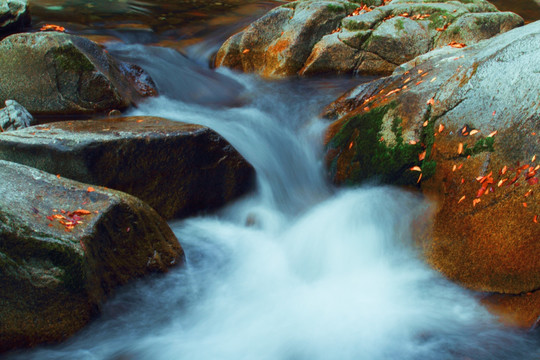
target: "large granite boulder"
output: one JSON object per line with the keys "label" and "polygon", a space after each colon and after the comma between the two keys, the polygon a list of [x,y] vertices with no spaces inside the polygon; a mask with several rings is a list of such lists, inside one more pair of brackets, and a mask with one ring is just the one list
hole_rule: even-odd
{"label": "large granite boulder", "polygon": [[455,46],[466,46],[522,25],[524,20],[512,12],[499,12],[492,4],[484,0],[445,1],[407,0],[351,2],[343,0],[299,0],[278,7],[226,41],[217,54],[216,65],[229,67],[239,71],[254,72],[266,77],[278,77],[296,75],[308,76],[327,73],[340,74],[352,73],[369,74],[390,74],[397,66],[433,49],[451,43]]}
{"label": "large granite boulder", "polygon": [[165,221],[149,206],[132,196],[116,191],[98,187],[92,188],[85,184],[52,175],[26,166],[0,160],[0,272],[0,352],[15,348],[62,340],[71,335],[87,323],[114,288],[131,280],[149,273],[166,271],[168,267],[184,262],[183,252],[177,240]]}
{"label": "large granite boulder", "polygon": [[222,137],[207,127],[151,117],[129,117],[108,119],[52,123],[0,134],[0,159],[17,162],[82,182],[104,186],[131,194],[146,202],[165,218],[182,217],[220,206],[252,189],[254,182],[254,170],[236,150]]}
{"label": "large granite boulder", "polygon": [[0,101],[3,102],[8,99],[16,100],[33,115],[81,115],[107,112],[113,109],[123,109],[157,93],[150,77],[138,66],[119,62],[114,59],[97,44],[84,38],[59,32],[41,32],[39,33],[20,33],[9,36],[0,41]]}
{"label": "large granite boulder", "polygon": [[0,38],[11,32],[19,30],[30,24],[31,20],[27,0],[2,0],[0,3]]}
{"label": "large granite boulder", "polygon": [[540,191],[538,186],[540,163],[540,21],[463,49],[445,48],[426,54],[397,69],[392,76],[359,87],[346,94],[329,107],[326,116],[334,119],[327,132],[327,161],[330,177],[337,183],[356,184],[375,177],[383,182],[418,187],[436,203],[432,230],[419,235],[429,262],[448,277],[474,290],[514,294],[530,292],[540,288]]}

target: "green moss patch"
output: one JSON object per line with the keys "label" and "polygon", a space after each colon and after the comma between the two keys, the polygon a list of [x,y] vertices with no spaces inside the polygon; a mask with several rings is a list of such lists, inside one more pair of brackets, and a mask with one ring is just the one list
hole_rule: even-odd
{"label": "green moss patch", "polygon": [[[401,185],[416,185],[420,173],[408,170],[413,166],[420,165],[418,155],[424,150],[420,144],[411,145],[404,142],[400,118],[394,118],[392,124],[392,131],[395,136],[394,146],[388,146],[380,135],[384,117],[388,112],[396,107],[395,102],[391,104],[373,109],[368,112],[351,117],[328,144],[329,149],[340,149],[340,156],[344,156],[345,151],[353,152],[350,163],[346,165],[351,167],[349,175],[345,181],[348,184],[357,184],[369,179],[376,179],[383,183]],[[331,175],[335,175],[338,170],[338,159],[336,158],[330,166]],[[429,163],[428,167],[432,176],[434,172],[434,164]],[[427,178],[425,173],[422,178]]]}
{"label": "green moss patch", "polygon": [[62,46],[62,47],[55,49],[52,54],[56,66],[65,71],[80,73],[87,71],[91,71],[95,68],[88,58],[77,49],[73,46]]}

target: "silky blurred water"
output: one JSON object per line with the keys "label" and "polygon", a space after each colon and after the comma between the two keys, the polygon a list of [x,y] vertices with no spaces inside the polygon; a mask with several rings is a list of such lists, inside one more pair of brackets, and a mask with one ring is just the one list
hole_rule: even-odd
{"label": "silky blurred water", "polygon": [[213,71],[177,53],[139,45],[112,44],[108,47],[111,54],[140,64],[155,77],[162,96],[149,101],[133,111],[132,115],[150,115],[209,126],[224,136],[257,170],[257,187],[255,191],[217,213],[172,222],[171,226],[186,251],[187,265],[134,283],[122,289],[104,306],[102,315],[89,326],[63,344],[10,354],[7,359],[207,360],[267,360],[490,359],[538,359],[540,355],[537,338],[532,334],[502,327],[467,291],[447,281],[422,262],[411,238],[411,222],[424,214],[430,205],[422,197],[393,188],[371,185],[349,190],[334,189],[325,179],[322,163],[321,137],[326,124],[317,117],[322,107],[351,85],[351,80],[341,79],[295,80],[266,82],[251,76],[235,74],[226,70]]}

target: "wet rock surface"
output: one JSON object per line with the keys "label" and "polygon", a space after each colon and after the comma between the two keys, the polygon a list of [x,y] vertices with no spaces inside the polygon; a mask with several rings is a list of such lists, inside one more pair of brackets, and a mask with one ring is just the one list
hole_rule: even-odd
{"label": "wet rock surface", "polygon": [[327,133],[327,162],[331,178],[337,183],[354,184],[373,179],[388,183],[418,187],[436,203],[434,226],[422,240],[427,259],[437,269],[450,278],[474,290],[514,294],[529,292],[540,288],[540,245],[538,173],[540,169],[540,91],[538,87],[540,68],[540,23],[536,22],[465,49],[444,48],[424,55],[397,69],[392,76],[358,87],[338,100],[327,109],[326,117],[335,119]]}
{"label": "wet rock surface", "polygon": [[10,33],[21,29],[30,24],[31,19],[28,6],[28,2],[25,0],[5,0],[0,3],[0,38]]}
{"label": "wet rock surface", "polygon": [[35,120],[32,116],[26,109],[14,100],[5,100],[5,108],[0,109],[0,131],[5,131],[16,130],[20,128],[23,128],[37,124]]}
{"label": "wet rock surface", "polygon": [[206,127],[151,117],[130,117],[124,118],[51,123],[0,135],[0,158],[39,168],[50,173],[92,184],[104,186],[129,193],[145,201],[165,218],[184,217],[221,206],[250,190],[254,183],[254,170],[234,148],[218,134]]}
{"label": "wet rock surface", "polygon": [[153,82],[145,72],[137,66],[116,61],[98,45],[84,38],[59,32],[42,32],[40,33],[21,33],[6,37],[0,43],[0,101],[11,99],[18,102],[34,115],[85,115],[108,112],[113,109],[124,109],[143,100],[147,96],[157,95]]}
{"label": "wet rock surface", "polygon": [[397,66],[431,50],[453,42],[462,46],[469,45],[522,25],[524,20],[514,13],[500,12],[488,2],[483,0],[465,1],[371,1],[361,3],[333,0],[324,1],[314,0],[305,0],[285,4],[275,9],[226,41],[217,54],[216,65],[229,67],[239,71],[254,72],[266,77],[279,77],[297,75],[305,76],[323,74],[390,74]]}
{"label": "wet rock surface", "polygon": [[184,258],[182,249],[166,222],[156,212],[143,202],[127,194],[62,178],[22,165],[0,160],[0,248],[0,312],[1,324],[0,351],[47,342],[53,342],[65,339],[84,326],[99,309],[101,304],[116,287],[133,279],[149,273],[166,271],[169,266],[182,263]]}

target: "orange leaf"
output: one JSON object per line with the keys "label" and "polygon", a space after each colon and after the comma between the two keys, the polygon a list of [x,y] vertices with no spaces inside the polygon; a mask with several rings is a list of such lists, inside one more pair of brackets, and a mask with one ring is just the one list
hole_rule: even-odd
{"label": "orange leaf", "polygon": [[478,130],[474,129],[476,130],[471,130],[469,134],[470,136],[471,134],[471,136],[476,134],[479,133],[479,130]]}
{"label": "orange leaf", "polygon": [[532,190],[527,191],[524,195],[526,197],[530,196],[532,194]]}
{"label": "orange leaf", "polygon": [[534,223],[538,223],[538,215],[535,215],[533,219]]}
{"label": "orange leaf", "polygon": [[410,140],[409,143],[411,145],[413,145],[417,144],[417,141],[413,140]]}
{"label": "orange leaf", "polygon": [[93,192],[96,190],[92,187],[88,187],[87,190],[87,192],[91,193],[89,192]]}
{"label": "orange leaf", "polygon": [[531,162],[534,162],[536,159],[536,155],[534,155],[531,160]]}
{"label": "orange leaf", "polygon": [[421,80],[419,81],[415,84],[416,86],[424,82],[422,81],[424,80]]}
{"label": "orange leaf", "polygon": [[503,179],[499,181],[497,186],[500,187],[509,179],[505,178],[507,179]]}
{"label": "orange leaf", "polygon": [[419,154],[419,161],[420,161],[424,160],[426,155],[426,151],[425,151]]}
{"label": "orange leaf", "polygon": [[60,174],[57,174],[56,176],[59,180],[61,178]]}
{"label": "orange leaf", "polygon": [[409,170],[413,171],[417,171],[421,172],[422,171],[420,167],[418,166],[414,166],[409,169]]}
{"label": "orange leaf", "polygon": [[524,202],[523,205],[525,207],[527,207],[528,206],[526,202]]}
{"label": "orange leaf", "polygon": [[506,165],[502,168],[501,173],[503,175],[507,172],[507,168],[508,169]]}
{"label": "orange leaf", "polygon": [[350,143],[348,148],[351,149],[352,148],[354,143],[352,142]]}
{"label": "orange leaf", "polygon": [[249,51],[250,53],[250,49],[245,49],[241,52],[244,54],[248,53]]}
{"label": "orange leaf", "polygon": [[486,137],[491,137],[495,136],[498,132],[497,130],[492,132]]}
{"label": "orange leaf", "polygon": [[422,172],[419,176],[418,180],[417,181],[418,184],[421,180],[423,175]]}
{"label": "orange leaf", "polygon": [[467,198],[466,197],[465,195],[463,196],[459,199],[458,203],[460,203]]}
{"label": "orange leaf", "polygon": [[423,123],[423,127],[426,127],[429,123],[429,121],[427,120]]}
{"label": "orange leaf", "polygon": [[463,150],[463,143],[459,143],[458,148],[458,154],[462,154]]}
{"label": "orange leaf", "polygon": [[433,106],[435,102],[433,97],[427,101],[428,106],[429,105],[432,105]]}
{"label": "orange leaf", "polygon": [[65,30],[65,28],[57,25],[47,24],[40,28],[40,31],[51,31],[64,32]]}
{"label": "orange leaf", "polygon": [[475,207],[480,201],[481,203],[481,199],[474,199],[473,202],[473,207]]}
{"label": "orange leaf", "polygon": [[455,41],[453,41],[448,44],[448,45],[455,48],[462,48],[466,47],[466,45],[462,43],[459,43]]}
{"label": "orange leaf", "polygon": [[440,124],[438,130],[439,133],[441,133],[444,129],[445,128],[443,124]]}
{"label": "orange leaf", "polygon": [[483,195],[486,190],[487,189],[483,187],[479,189],[476,195],[477,198],[479,198]]}
{"label": "orange leaf", "polygon": [[453,165],[452,171],[455,172],[457,168],[457,166],[455,165]]}
{"label": "orange leaf", "polygon": [[73,211],[72,214],[81,216],[86,215],[92,214],[91,213],[91,212],[87,210],[81,209],[80,209]]}

